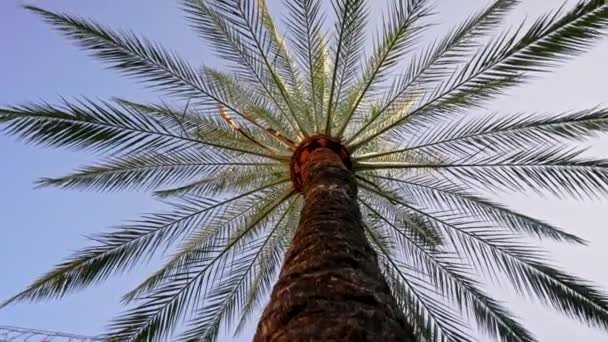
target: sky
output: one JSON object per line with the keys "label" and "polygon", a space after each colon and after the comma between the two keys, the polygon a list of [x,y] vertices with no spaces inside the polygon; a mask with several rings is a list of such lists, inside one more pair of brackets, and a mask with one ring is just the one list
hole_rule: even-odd
{"label": "sky", "polygon": [[[34,189],[34,181],[40,177],[61,175],[94,159],[94,155],[54,150],[25,145],[13,138],[0,134],[0,216],[2,223],[0,230],[0,301],[16,293],[37,277],[75,250],[87,244],[84,235],[100,231],[143,213],[153,212],[161,207],[145,193],[90,193],[49,189]],[[40,100],[56,101],[62,96],[69,98],[81,96],[103,99],[119,96],[135,99],[158,100],[158,94],[147,91],[134,81],[121,76],[79,50],[36,17],[20,8],[25,2],[14,0],[1,0],[0,7],[0,106]],[[44,1],[27,1],[27,3],[93,18],[109,26],[133,30],[176,51],[194,64],[223,65],[188,27],[175,1],[161,0],[99,1],[66,0]],[[556,71],[515,90],[487,106],[494,111],[507,113],[520,112],[559,112],[608,104],[605,81],[608,75],[608,42],[604,41],[586,54]],[[519,194],[500,199],[506,203],[526,213],[558,225],[591,241],[588,247],[547,245],[557,262],[573,273],[591,280],[608,290],[608,275],[605,264],[608,254],[604,212],[608,201],[584,201],[562,200]],[[119,297],[152,270],[154,265],[143,265],[135,271],[58,301],[32,304],[19,304],[0,311],[0,325],[11,325],[92,335],[101,333],[105,324],[122,310]],[[566,319],[532,301],[519,299],[502,287],[491,291],[510,303],[512,309],[541,341],[577,341],[598,342],[606,340],[607,334]],[[484,0],[435,0],[439,5],[435,19],[442,27],[452,24],[488,1]],[[536,15],[561,4],[561,0],[524,0],[522,8],[512,16],[513,22]],[[608,149],[607,139],[600,139],[591,153],[606,156]],[[255,327],[253,323],[238,340],[251,341]],[[284,13],[278,0],[269,0],[270,8],[277,14]],[[232,334],[224,335],[220,340],[233,340]]]}

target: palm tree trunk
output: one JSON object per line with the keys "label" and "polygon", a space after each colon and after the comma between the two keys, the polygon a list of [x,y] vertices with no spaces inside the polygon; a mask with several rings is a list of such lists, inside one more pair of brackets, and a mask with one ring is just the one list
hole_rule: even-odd
{"label": "palm tree trunk", "polygon": [[305,202],[297,232],[289,249],[277,282],[257,329],[255,341],[284,341],[288,342],[307,341],[416,341],[412,330],[391,294],[389,288],[378,267],[376,254],[369,244],[365,235],[360,212],[357,203],[357,189],[355,179],[337,154],[329,148],[318,148],[310,153],[302,168],[303,191]]}

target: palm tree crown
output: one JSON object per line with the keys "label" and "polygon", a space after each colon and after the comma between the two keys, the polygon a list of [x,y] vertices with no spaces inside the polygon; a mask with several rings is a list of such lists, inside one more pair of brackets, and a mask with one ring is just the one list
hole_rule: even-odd
{"label": "palm tree crown", "polygon": [[[160,340],[170,335],[185,319],[188,323],[179,340],[215,339],[221,324],[233,324],[239,332],[268,292],[296,228],[303,202],[298,171],[309,144],[323,144],[338,152],[356,176],[367,237],[379,256],[380,266],[396,299],[422,338],[431,341],[470,341],[469,323],[475,322],[490,339],[505,341],[535,341],[534,337],[497,301],[483,291],[479,280],[497,275],[509,280],[517,291],[584,323],[608,330],[608,297],[594,286],[547,263],[544,254],[524,241],[530,237],[582,244],[581,238],[483,197],[483,190],[533,190],[563,196],[602,196],[608,188],[608,161],[583,158],[574,143],[608,129],[608,109],[595,108],[549,115],[469,115],[470,111],[539,73],[545,72],[584,52],[608,32],[608,4],[603,0],[583,0],[571,9],[558,9],[527,25],[500,32],[503,20],[518,0],[497,0],[464,20],[441,39],[420,48],[420,36],[429,25],[430,3],[425,0],[395,0],[386,11],[370,52],[364,57],[369,2],[362,0],[333,0],[336,22],[329,34],[320,0],[284,0],[288,10],[285,38],[279,33],[264,0],[182,0],[190,24],[230,66],[230,71],[194,67],[168,50],[134,34],[111,30],[94,22],[33,7],[27,7],[112,68],[162,91],[174,102],[151,104],[116,98],[103,103],[86,99],[54,105],[43,103],[0,108],[0,121],[6,132],[37,144],[105,152],[108,158],[63,177],[41,180],[39,185],[92,190],[153,190],[156,196],[170,201],[171,211],[153,214],[94,237],[95,243],[79,251],[4,304],[58,298],[128,270],[156,253],[172,250],[163,266],[123,298],[133,307],[113,321],[107,335],[117,340]],[[407,53],[412,60],[405,70],[398,64]]]}

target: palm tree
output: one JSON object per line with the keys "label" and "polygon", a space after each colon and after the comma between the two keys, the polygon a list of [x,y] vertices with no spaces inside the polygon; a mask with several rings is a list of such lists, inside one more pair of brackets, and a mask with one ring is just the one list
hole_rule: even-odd
{"label": "palm tree", "polygon": [[[487,190],[534,191],[562,196],[602,196],[608,190],[608,161],[584,158],[576,143],[608,129],[608,109],[596,108],[546,115],[475,115],[470,112],[502,93],[584,52],[608,32],[608,4],[603,0],[585,0],[570,9],[559,8],[528,25],[500,32],[503,20],[519,1],[497,0],[463,21],[445,36],[421,49],[417,43],[428,24],[431,7],[427,0],[396,0],[388,7],[368,58],[363,57],[368,4],[365,0],[334,0],[335,28],[327,35],[321,0],[287,0],[286,39],[281,36],[263,0],[183,0],[183,7],[192,26],[232,68],[227,72],[208,67],[196,68],[160,46],[131,33],[113,31],[92,21],[26,6],[111,67],[166,93],[169,102],[150,104],[118,98],[103,102],[84,99],[58,104],[41,103],[0,108],[0,122],[6,132],[36,144],[107,153],[106,159],[60,178],[42,179],[39,185],[92,190],[149,190],[170,203],[171,211],[152,214],[93,237],[94,244],[77,252],[4,304],[59,298],[128,270],[155,254],[172,251],[160,269],[123,297],[132,306],[109,326],[108,339],[120,341],[158,341],[181,329],[179,340],[213,340],[222,324],[234,324],[238,333],[270,291],[272,296],[258,324],[255,341],[361,340],[370,341],[470,341],[469,325],[476,325],[491,339],[499,341],[535,341],[534,337],[501,303],[483,291],[483,279],[494,277],[510,282],[519,293],[592,326],[608,330],[608,297],[598,288],[549,264],[541,250],[529,245],[529,237],[581,244],[583,239],[486,198]],[[412,58],[405,68],[400,63],[407,53]]]}

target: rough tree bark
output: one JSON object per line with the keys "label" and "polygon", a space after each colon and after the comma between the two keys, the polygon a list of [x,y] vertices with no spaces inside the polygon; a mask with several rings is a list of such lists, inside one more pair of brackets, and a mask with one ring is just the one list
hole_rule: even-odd
{"label": "rough tree bark", "polygon": [[259,323],[254,341],[287,341],[291,342],[306,341],[416,341],[414,334],[403,313],[398,307],[377,264],[377,256],[365,237],[360,211],[356,199],[357,189],[355,179],[338,154],[329,148],[321,147],[309,152],[301,170],[302,186],[305,202],[298,229],[288,251],[278,280],[273,289],[270,302],[266,308]]}

